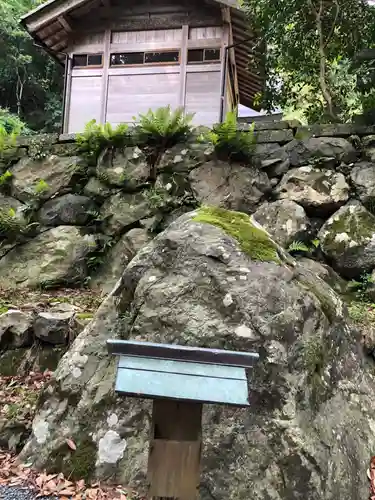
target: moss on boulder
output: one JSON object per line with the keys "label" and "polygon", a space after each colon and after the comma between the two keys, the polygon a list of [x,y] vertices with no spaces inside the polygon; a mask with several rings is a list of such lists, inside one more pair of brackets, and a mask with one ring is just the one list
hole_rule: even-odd
{"label": "moss on boulder", "polygon": [[207,223],[218,227],[237,240],[241,248],[252,260],[267,261],[280,263],[277,245],[272,241],[270,237],[266,232],[255,225],[250,216],[240,212],[231,211],[216,207],[210,207],[206,206],[199,209],[197,213],[193,218],[193,221]]}

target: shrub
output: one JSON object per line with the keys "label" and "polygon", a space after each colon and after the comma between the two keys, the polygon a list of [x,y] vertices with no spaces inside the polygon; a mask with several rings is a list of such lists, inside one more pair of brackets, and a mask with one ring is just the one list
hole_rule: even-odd
{"label": "shrub", "polygon": [[3,128],[8,134],[12,134],[14,132],[18,134],[22,134],[26,135],[32,132],[23,121],[16,115],[10,112],[6,109],[0,108],[0,128]]}
{"label": "shrub", "polygon": [[256,146],[256,139],[254,131],[254,123],[248,131],[239,130],[237,122],[237,114],[236,110],[227,113],[224,123],[215,124],[206,137],[201,138],[207,140],[213,144],[216,155],[220,158],[243,162],[250,162]]}
{"label": "shrub", "polygon": [[76,139],[80,151],[87,159],[90,163],[95,164],[101,152],[108,148],[123,148],[133,144],[132,135],[127,124],[120,124],[114,128],[110,123],[102,124],[97,124],[96,120],[92,120],[86,124],[83,134],[78,134]]}

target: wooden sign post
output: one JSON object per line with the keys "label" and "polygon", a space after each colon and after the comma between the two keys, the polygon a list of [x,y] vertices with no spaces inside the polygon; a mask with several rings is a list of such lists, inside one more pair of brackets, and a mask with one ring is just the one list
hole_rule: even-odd
{"label": "wooden sign post", "polygon": [[111,340],[107,342],[109,353],[120,356],[118,364],[115,389],[120,394],[141,398],[154,399],[148,466],[149,498],[159,498],[185,500],[196,500],[199,486],[199,475],[202,440],[201,420],[203,403],[223,404],[242,407],[249,406],[248,371],[259,358],[258,354],[183,346],[131,341]]}

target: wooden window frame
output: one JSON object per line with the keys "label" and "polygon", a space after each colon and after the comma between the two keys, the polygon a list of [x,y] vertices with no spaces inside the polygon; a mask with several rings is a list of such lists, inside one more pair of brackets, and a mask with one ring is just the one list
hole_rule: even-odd
{"label": "wooden window frame", "polygon": [[[222,51],[221,47],[196,47],[192,48],[188,48],[188,56],[190,51],[202,50],[203,52],[203,60],[201,61],[197,61],[189,62],[188,57],[187,55],[187,65],[192,65],[213,64],[219,64],[222,60]],[[218,50],[220,54],[220,55],[219,59],[211,60],[205,60],[204,58],[206,49],[207,50]]]}
{"label": "wooden window frame", "polygon": [[[109,58],[109,67],[112,68],[136,67],[146,67],[172,65],[176,66],[181,64],[181,49],[177,48],[175,49],[152,50],[136,51],[129,51],[127,52],[123,50],[119,51],[111,51]],[[111,59],[112,55],[120,54],[143,53],[143,61],[145,61],[145,55],[149,53],[157,53],[155,52],[163,53],[178,52],[178,61],[170,62],[163,62],[147,63],[143,62],[142,64],[129,64],[111,65]]]}
{"label": "wooden window frame", "polygon": [[[81,53],[73,53],[72,56],[72,70],[81,69],[102,69],[104,66],[104,54],[103,52],[99,52],[91,53],[83,52]],[[75,56],[86,56],[86,60],[88,61],[88,57],[91,56],[101,56],[102,58],[102,64],[100,65],[88,65],[88,64],[84,66],[75,66],[73,65],[73,61]]]}

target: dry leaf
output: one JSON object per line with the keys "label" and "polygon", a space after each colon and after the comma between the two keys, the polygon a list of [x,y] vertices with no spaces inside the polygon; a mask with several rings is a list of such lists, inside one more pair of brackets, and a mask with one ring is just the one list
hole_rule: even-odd
{"label": "dry leaf", "polygon": [[69,448],[73,450],[74,452],[76,449],[76,445],[73,440],[69,439],[66,439],[66,443],[68,444]]}

